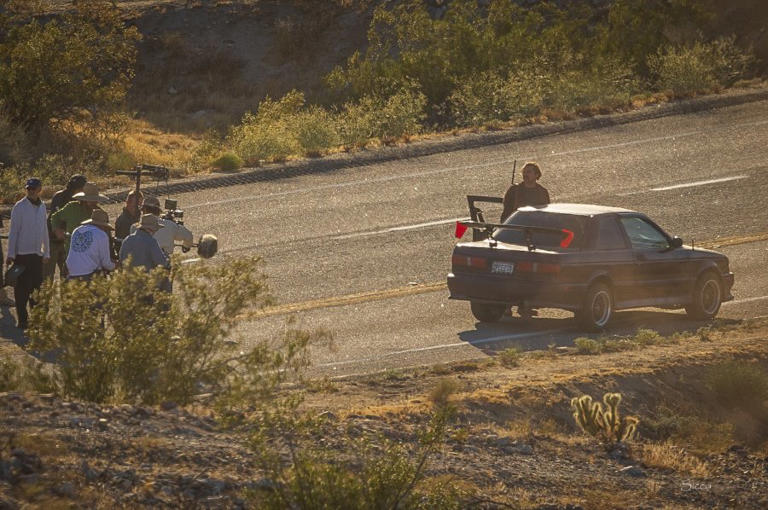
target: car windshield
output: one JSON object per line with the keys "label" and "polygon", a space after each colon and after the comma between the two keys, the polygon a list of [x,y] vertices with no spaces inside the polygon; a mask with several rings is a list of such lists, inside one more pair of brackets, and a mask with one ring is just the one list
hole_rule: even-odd
{"label": "car windshield", "polygon": [[[566,229],[574,233],[574,237],[567,249],[578,249],[583,241],[584,224],[585,218],[576,215],[553,213],[541,211],[517,211],[508,218],[505,224],[559,229],[558,230]],[[533,243],[536,247],[561,249],[561,243],[565,236],[562,232],[532,232],[532,239]],[[498,229],[493,235],[494,239],[500,242],[527,246],[525,232],[521,230],[507,229]]]}

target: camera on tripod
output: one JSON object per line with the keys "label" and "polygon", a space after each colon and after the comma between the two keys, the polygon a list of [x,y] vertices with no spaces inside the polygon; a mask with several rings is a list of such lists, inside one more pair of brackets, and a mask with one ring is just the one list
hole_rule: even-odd
{"label": "camera on tripod", "polygon": [[163,219],[169,220],[174,222],[180,225],[183,225],[183,218],[184,214],[183,210],[179,210],[177,207],[178,205],[176,200],[166,199],[164,203],[164,207],[166,211],[162,216]]}

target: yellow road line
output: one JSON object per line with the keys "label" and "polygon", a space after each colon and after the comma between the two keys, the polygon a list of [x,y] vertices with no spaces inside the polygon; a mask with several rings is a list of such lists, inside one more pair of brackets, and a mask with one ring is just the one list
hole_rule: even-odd
{"label": "yellow road line", "polygon": [[247,318],[261,318],[270,316],[338,306],[345,306],[379,300],[433,292],[448,288],[444,281],[426,284],[420,284],[384,290],[352,294],[302,302],[290,303],[254,311],[248,314]]}
{"label": "yellow road line", "polygon": [[[284,304],[250,312],[244,315],[248,319],[258,319],[277,315],[281,315],[318,309],[359,304],[379,300],[429,293],[446,289],[446,282],[433,282],[383,290],[358,293],[331,297],[322,299]],[[711,249],[768,240],[768,232],[744,236],[737,236],[696,243],[694,247],[699,247]]]}
{"label": "yellow road line", "polygon": [[710,249],[715,249],[724,247],[737,245],[768,240],[768,232],[764,232],[745,236],[737,236],[724,238],[702,242],[699,246]]}

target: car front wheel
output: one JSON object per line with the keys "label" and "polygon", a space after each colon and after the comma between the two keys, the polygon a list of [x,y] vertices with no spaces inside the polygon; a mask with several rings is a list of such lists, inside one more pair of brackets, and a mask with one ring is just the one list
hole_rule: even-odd
{"label": "car front wheel", "polygon": [[501,318],[508,307],[504,305],[489,303],[481,303],[472,301],[470,304],[472,313],[477,320],[481,322],[498,322]]}
{"label": "car front wheel", "polygon": [[581,325],[590,331],[599,331],[605,328],[612,317],[614,303],[612,294],[610,289],[606,284],[599,283],[590,287],[585,296],[582,304],[582,308],[576,314],[577,319]]}
{"label": "car front wheel", "polygon": [[719,277],[715,273],[709,272],[701,276],[697,282],[692,297],[692,302],[685,307],[687,313],[691,318],[699,320],[710,319],[715,317],[719,310],[722,302],[722,285]]}

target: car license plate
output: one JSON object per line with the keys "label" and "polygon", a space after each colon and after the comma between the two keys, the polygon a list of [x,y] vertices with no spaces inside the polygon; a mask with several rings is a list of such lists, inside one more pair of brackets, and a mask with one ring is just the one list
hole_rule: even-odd
{"label": "car license plate", "polygon": [[514,263],[508,262],[500,262],[496,261],[498,262],[493,262],[492,267],[492,272],[495,273],[510,274],[514,272]]}

